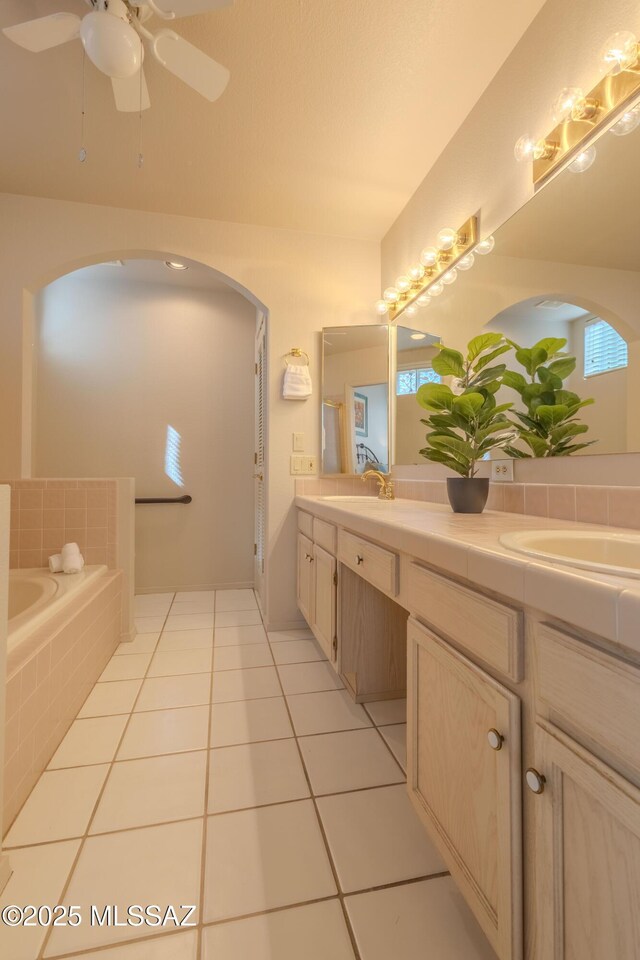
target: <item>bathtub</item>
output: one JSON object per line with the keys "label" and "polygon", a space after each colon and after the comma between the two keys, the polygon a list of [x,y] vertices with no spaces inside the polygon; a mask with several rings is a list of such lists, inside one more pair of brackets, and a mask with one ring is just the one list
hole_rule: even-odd
{"label": "bathtub", "polygon": [[79,574],[51,574],[47,568],[13,569],[9,572],[8,651],[15,649],[23,639],[35,631],[54,613],[58,613],[81,589],[107,573],[108,568],[103,565],[85,566]]}

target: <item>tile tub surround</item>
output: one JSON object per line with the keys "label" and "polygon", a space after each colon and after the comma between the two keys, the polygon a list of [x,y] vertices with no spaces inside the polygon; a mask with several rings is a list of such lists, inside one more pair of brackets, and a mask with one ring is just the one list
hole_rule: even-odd
{"label": "tile tub surround", "polygon": [[[640,656],[640,635],[637,612],[640,608],[640,580],[596,573],[562,564],[549,563],[520,554],[500,545],[500,534],[524,530],[601,530],[611,532],[611,528],[564,520],[486,510],[482,515],[454,514],[448,505],[402,499],[371,506],[368,497],[346,502],[324,500],[319,496],[298,496],[294,504],[301,509],[401,553],[400,583],[403,583],[402,563],[409,563],[412,557],[442,572],[467,581],[476,588],[485,589],[618,645],[636,657]],[[408,601],[400,595],[397,602],[409,609]]]}
{"label": "tile tub surround", "polygon": [[[640,486],[628,486],[580,484],[505,483],[491,482],[487,510],[565,520],[602,524],[636,530],[640,529]],[[356,478],[315,478],[296,481],[296,496],[369,495],[377,493]],[[398,477],[393,474],[396,498],[449,505],[445,480]]]}
{"label": "tile tub surround", "polygon": [[8,654],[7,668],[3,823],[10,824],[60,744],[77,713],[120,640],[122,573],[114,570],[99,578],[76,597],[59,613],[55,614],[38,630]]}
{"label": "tile tub surround", "polygon": [[[149,957],[160,960],[301,960],[380,960],[379,942],[392,943],[401,930],[403,960],[422,960],[428,914],[428,937],[443,959],[495,960],[466,905],[455,894],[440,858],[421,827],[407,797],[403,768],[394,758],[403,741],[405,701],[360,707],[332,683],[322,690],[306,668],[325,660],[308,630],[266,633],[262,625],[238,625],[232,644],[226,628],[215,623],[207,629],[212,661],[198,663],[193,674],[158,675],[153,666],[176,631],[157,630],[143,655],[120,646],[111,661],[132,661],[113,681],[109,666],[91,693],[59,754],[66,765],[46,770],[5,839],[15,873],[0,903],[23,902],[22,890],[37,890],[39,903],[197,903],[197,930],[182,932],[117,927],[37,930],[21,941],[19,932],[0,927],[0,954],[27,960],[81,955],[83,960]],[[140,616],[182,616],[191,599],[184,593],[137,600]],[[210,606],[213,612],[256,609],[252,591],[218,591]],[[203,650],[203,627],[191,627],[181,635],[193,634],[193,650]],[[297,670],[296,693],[286,694],[280,678]],[[257,669],[278,680],[277,689],[255,683]],[[237,699],[218,701],[215,693],[230,683]],[[66,791],[75,800],[61,808],[54,800]],[[369,937],[369,913],[376,917],[375,938]],[[336,698],[350,709],[336,710]]]}

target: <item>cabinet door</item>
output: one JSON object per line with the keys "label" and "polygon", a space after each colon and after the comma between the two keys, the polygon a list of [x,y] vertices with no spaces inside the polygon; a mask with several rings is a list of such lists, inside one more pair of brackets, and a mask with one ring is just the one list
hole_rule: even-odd
{"label": "cabinet door", "polygon": [[500,960],[519,960],[522,955],[521,774],[520,699],[415,620],[409,619],[408,714],[408,788],[412,801]]}
{"label": "cabinet door", "polygon": [[337,560],[333,556],[316,544],[314,548],[315,586],[314,619],[313,623],[314,633],[329,660],[335,663],[337,650],[334,641],[336,634],[336,596],[337,592],[336,581]]}
{"label": "cabinet door", "polygon": [[313,544],[304,534],[298,534],[297,565],[297,599],[299,608],[309,625],[313,625],[314,577],[314,567]]}
{"label": "cabinet door", "polygon": [[[536,726],[535,769],[528,773],[527,784],[543,791],[534,798],[536,875],[535,905],[536,913],[535,959],[541,960],[640,960],[640,791],[551,725],[544,723]],[[545,778],[536,782],[537,774]]]}

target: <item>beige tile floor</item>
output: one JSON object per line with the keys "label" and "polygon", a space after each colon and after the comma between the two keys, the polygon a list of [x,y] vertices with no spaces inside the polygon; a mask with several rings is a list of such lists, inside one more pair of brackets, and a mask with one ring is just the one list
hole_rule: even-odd
{"label": "beige tile floor", "polygon": [[13,960],[71,957],[81,960],[403,960],[495,960],[492,953],[418,821],[406,795],[406,703],[401,700],[355,705],[307,629],[265,633],[252,590],[147,595],[136,598],[138,638],[117,650],[5,838],[14,872],[0,904],[74,904],[88,917],[90,905],[197,905],[195,929],[83,925],[73,927],[14,929],[0,926],[0,956]]}

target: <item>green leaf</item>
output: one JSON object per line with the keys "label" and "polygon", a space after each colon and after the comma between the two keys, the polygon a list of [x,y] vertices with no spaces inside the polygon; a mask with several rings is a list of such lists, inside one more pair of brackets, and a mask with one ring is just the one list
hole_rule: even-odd
{"label": "green leaf", "polygon": [[524,451],[512,445],[508,445],[504,447],[505,452],[509,454],[509,456],[515,459],[528,458],[532,456],[526,451]]}
{"label": "green leaf", "polygon": [[555,426],[567,418],[570,412],[568,407],[563,404],[557,404],[555,405],[540,405],[536,411],[536,417],[545,427],[550,428]]}
{"label": "green leaf", "polygon": [[570,422],[561,425],[552,430],[550,436],[553,443],[558,444],[562,441],[588,432],[588,426],[582,423]]}
{"label": "green leaf", "polygon": [[426,409],[436,411],[443,410],[450,410],[452,407],[454,395],[450,388],[446,384],[426,383],[419,388],[416,395],[417,403]]}
{"label": "green leaf", "polygon": [[458,351],[442,346],[441,345],[440,351],[432,360],[432,368],[441,376],[454,376],[460,378],[464,376],[464,364],[463,355]]}
{"label": "green leaf", "polygon": [[507,368],[502,377],[502,384],[521,393],[527,385],[527,381],[523,375]]}
{"label": "green leaf", "polygon": [[535,434],[527,431],[520,431],[520,437],[530,448],[532,450],[535,457],[544,457],[547,451],[547,445],[545,441]]}
{"label": "green leaf", "polygon": [[470,419],[474,419],[483,406],[485,399],[481,394],[472,392],[455,397],[453,401],[453,410]]}
{"label": "green leaf", "polygon": [[502,346],[479,358],[474,367],[474,371],[479,371],[489,363],[490,363],[499,356],[511,350],[511,346],[508,344],[503,344]]}
{"label": "green leaf", "polygon": [[454,459],[439,451],[427,448],[419,452],[424,458],[436,463],[442,464],[446,466],[451,470],[463,476],[468,476],[471,469],[469,465],[465,466]]}
{"label": "green leaf", "polygon": [[566,379],[575,369],[577,361],[575,357],[566,356],[556,360],[549,364],[548,371],[562,380]]}
{"label": "green leaf", "polygon": [[543,367],[538,367],[537,374],[540,382],[548,388],[554,390],[559,390],[562,388],[563,382],[560,376],[554,374],[549,368]]}
{"label": "green leaf", "polygon": [[485,333],[475,337],[468,344],[467,361],[472,362],[484,352],[485,350],[502,342],[503,338],[503,334],[497,333]]}
{"label": "green leaf", "polygon": [[550,337],[548,338],[544,338],[537,342],[532,349],[534,350],[543,350],[547,355],[546,359],[555,355],[565,347],[567,343],[566,338],[556,338]]}

